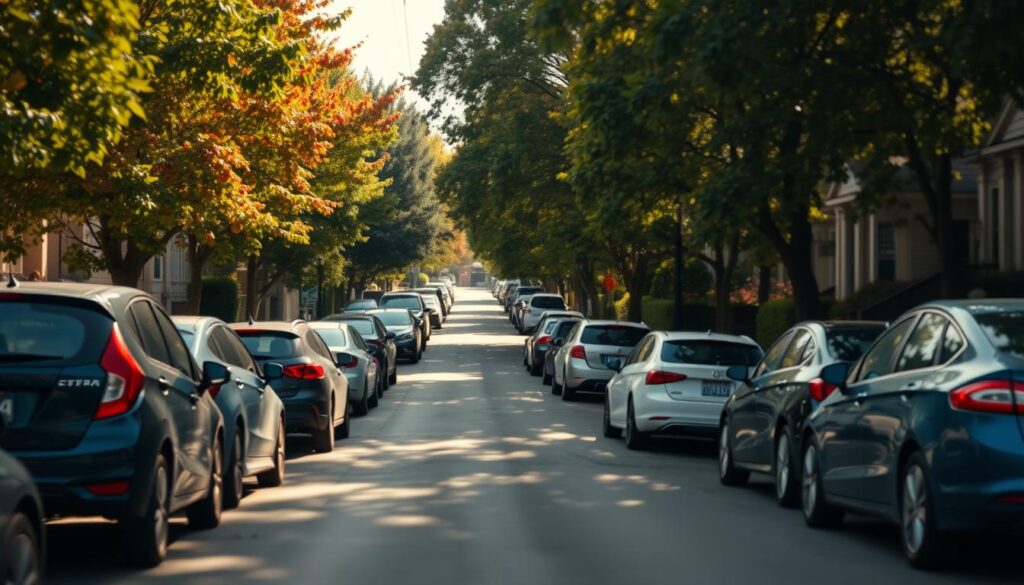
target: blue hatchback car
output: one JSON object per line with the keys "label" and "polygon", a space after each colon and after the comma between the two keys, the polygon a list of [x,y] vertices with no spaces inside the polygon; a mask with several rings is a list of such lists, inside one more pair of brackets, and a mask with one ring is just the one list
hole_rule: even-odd
{"label": "blue hatchback car", "polygon": [[986,530],[1017,530],[1024,526],[1024,300],[939,301],[911,310],[893,323],[855,365],[835,364],[822,369],[822,378],[836,389],[810,417],[803,436],[802,465],[802,508],[810,526],[826,526],[839,524],[846,509],[877,515],[899,523],[904,552],[913,567],[931,567],[949,562],[955,550],[951,545],[952,535]]}

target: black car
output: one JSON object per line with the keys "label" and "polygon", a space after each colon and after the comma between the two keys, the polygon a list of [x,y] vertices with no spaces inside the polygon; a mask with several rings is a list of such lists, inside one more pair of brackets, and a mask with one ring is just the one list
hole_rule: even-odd
{"label": "black car", "polygon": [[423,349],[421,328],[411,310],[405,309],[378,309],[367,313],[378,318],[393,336],[397,351],[397,357],[406,359],[413,363],[418,363],[422,357]]}
{"label": "black car", "polygon": [[440,329],[443,327],[444,315],[443,305],[432,293],[420,293],[422,297],[427,310],[427,314],[431,329]]}
{"label": "black car", "polygon": [[416,321],[416,325],[421,331],[421,349],[426,351],[426,345],[431,335],[431,326],[427,314],[427,310],[420,293],[410,292],[394,292],[392,293],[387,293],[379,300],[379,307],[383,309],[407,309],[411,311]]}
{"label": "black car", "polygon": [[433,287],[428,287],[426,288],[422,288],[410,289],[414,292],[421,293],[428,296],[428,297],[436,299],[440,314],[441,320],[442,321],[446,319],[448,315],[448,300],[445,293],[439,288]]}
{"label": "black car", "polygon": [[223,420],[208,390],[229,381],[226,367],[211,361],[199,368],[169,317],[147,293],[131,288],[84,284],[26,283],[0,292],[0,411],[8,424],[0,445],[27,466],[40,490],[47,515],[74,516],[102,516],[119,519],[129,562],[152,567],[164,560],[168,543],[168,517],[184,509],[194,527],[210,528],[219,524],[222,507]]}
{"label": "black car", "polygon": [[[41,582],[45,561],[45,538],[43,506],[42,501],[28,471],[14,457],[0,450],[0,583],[15,585],[36,585]],[[0,436],[4,431],[5,423],[0,418]]]}
{"label": "black car", "polygon": [[551,339],[548,349],[544,355],[544,360],[542,370],[542,383],[545,385],[552,385],[554,377],[554,358],[559,348],[564,345],[564,341],[572,330],[582,319],[575,317],[566,317],[558,320],[550,335]]}
{"label": "black car", "polygon": [[745,366],[733,366],[726,374],[741,384],[724,405],[720,425],[720,480],[725,485],[745,485],[750,472],[773,474],[775,478],[776,496],[781,506],[796,505],[800,496],[799,468],[799,444],[807,417],[827,396],[827,387],[819,377],[823,366],[839,362],[851,363],[857,360],[885,328],[882,322],[802,322],[788,330],[771,346],[751,373]]}
{"label": "black car", "polygon": [[324,341],[305,321],[297,320],[289,322],[268,322],[240,323],[231,325],[260,366],[273,362],[283,366],[282,377],[270,381],[271,386],[285,405],[286,429],[290,432],[309,433],[313,435],[313,447],[320,452],[329,452],[334,449],[335,437],[348,438],[350,430],[350,423],[347,380]]}
{"label": "black car", "polygon": [[[526,339],[524,346],[524,355],[523,364],[532,376],[541,376],[546,355],[553,345],[555,330],[558,323],[569,318],[583,318],[581,313],[569,311],[550,311],[545,313],[543,318],[539,320],[533,334]],[[568,333],[569,329],[564,332]]]}
{"label": "black car", "polygon": [[388,331],[379,318],[373,315],[368,315],[364,312],[360,314],[338,314],[325,317],[324,321],[344,321],[356,330],[371,349],[371,353],[382,365],[382,370],[388,374],[383,377],[383,390],[387,390],[392,385],[397,384],[397,348],[395,342],[395,334]]}

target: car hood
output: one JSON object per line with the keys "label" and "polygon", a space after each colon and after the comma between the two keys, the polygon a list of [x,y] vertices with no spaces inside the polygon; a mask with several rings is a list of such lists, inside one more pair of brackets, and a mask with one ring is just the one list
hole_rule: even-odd
{"label": "car hood", "polygon": [[388,328],[388,332],[393,332],[397,336],[401,336],[401,335],[413,333],[413,327],[409,326],[401,327]]}

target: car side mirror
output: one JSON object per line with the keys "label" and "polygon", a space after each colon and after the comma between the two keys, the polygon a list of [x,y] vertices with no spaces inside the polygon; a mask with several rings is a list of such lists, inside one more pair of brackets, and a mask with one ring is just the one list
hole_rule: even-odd
{"label": "car side mirror", "polygon": [[733,365],[728,368],[725,375],[730,379],[739,382],[745,383],[749,382],[749,371],[746,365]]}
{"label": "car side mirror", "polygon": [[212,387],[222,385],[228,382],[230,378],[230,371],[228,367],[218,362],[212,361],[206,361],[203,365],[203,378],[199,386],[200,393],[204,393]]}
{"label": "car side mirror", "polygon": [[820,373],[820,378],[826,383],[834,386],[844,393],[846,392],[846,381],[851,369],[851,364],[846,362],[837,362],[824,367]]}
{"label": "car side mirror", "polygon": [[353,355],[343,352],[339,352],[335,354],[336,364],[340,367],[346,368],[351,366],[355,363],[356,359]]}
{"label": "car side mirror", "polygon": [[385,333],[385,339],[390,340],[392,340],[396,338],[396,333],[390,331]]}
{"label": "car side mirror", "polygon": [[553,341],[553,345],[557,347],[562,347],[566,341],[562,338],[557,338]]}
{"label": "car side mirror", "polygon": [[623,365],[621,361],[622,360],[615,359],[607,361],[607,367],[612,370],[616,372],[621,372]]}
{"label": "car side mirror", "polygon": [[279,379],[283,377],[283,366],[278,363],[271,362],[264,365],[263,368],[264,377],[267,381]]}

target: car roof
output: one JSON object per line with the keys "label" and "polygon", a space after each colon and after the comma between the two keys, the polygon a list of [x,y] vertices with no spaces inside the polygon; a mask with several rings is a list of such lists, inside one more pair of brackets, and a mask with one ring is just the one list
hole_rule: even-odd
{"label": "car roof", "polygon": [[553,297],[562,298],[562,295],[558,294],[559,293],[543,292],[538,292],[531,296],[537,297],[540,296],[546,296]]}
{"label": "car roof", "polygon": [[296,326],[307,323],[301,320],[294,320],[292,321],[256,321],[251,323],[247,322],[239,322],[230,324],[230,327],[237,330],[265,330],[272,331],[293,332]]}
{"label": "car roof", "polygon": [[60,282],[16,281],[15,286],[9,288],[5,285],[0,284],[0,293],[26,294],[50,296],[87,301],[91,301],[102,306],[107,312],[113,314],[113,306],[123,307],[130,299],[142,296],[154,301],[153,297],[144,291],[135,288],[91,283],[68,283]]}
{"label": "car roof", "polygon": [[613,320],[584,320],[584,326],[601,325],[616,325],[640,327],[643,328],[650,329],[650,327],[643,323],[629,321]]}
{"label": "car roof", "polygon": [[726,342],[741,343],[760,347],[754,340],[747,336],[743,335],[735,335],[707,332],[677,331],[659,331],[657,333],[669,341],[684,340],[708,340]]}
{"label": "car roof", "polygon": [[1024,311],[1024,299],[1014,298],[999,298],[995,299],[980,299],[946,300],[934,301],[917,306],[914,310],[918,310],[928,308],[949,309],[961,309],[973,315],[995,312],[1020,311]]}
{"label": "car roof", "polygon": [[323,329],[332,328],[343,329],[349,326],[341,320],[319,320],[308,322],[308,325],[314,329],[319,328],[325,328]]}
{"label": "car roof", "polygon": [[841,320],[809,320],[794,325],[794,327],[803,326],[819,326],[826,330],[838,328],[859,328],[857,327],[869,328],[886,327],[886,322],[882,321]]}
{"label": "car roof", "polygon": [[409,309],[401,308],[380,308],[376,309],[370,310],[364,314],[370,316],[381,313],[399,313],[397,312],[405,313],[409,312]]}
{"label": "car roof", "polygon": [[224,323],[220,319],[210,316],[184,315],[172,315],[171,318],[173,323],[180,328],[185,328],[193,331],[197,331],[205,327],[208,327],[215,323]]}
{"label": "car roof", "polygon": [[384,293],[382,297],[414,296],[421,294],[412,289],[408,289],[400,291],[395,291]]}

